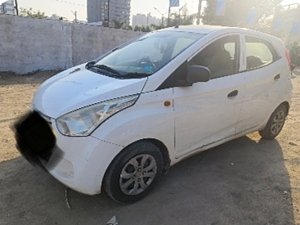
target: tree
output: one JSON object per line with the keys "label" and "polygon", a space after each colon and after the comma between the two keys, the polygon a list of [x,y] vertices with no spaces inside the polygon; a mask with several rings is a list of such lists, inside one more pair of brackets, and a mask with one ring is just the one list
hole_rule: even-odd
{"label": "tree", "polygon": [[185,4],[179,11],[179,13],[172,13],[169,20],[169,26],[184,25],[192,25],[196,16],[196,14],[193,14],[189,15],[189,13],[187,5]]}
{"label": "tree", "polygon": [[159,30],[164,28],[165,27],[161,24],[159,25],[153,24],[152,25],[151,23],[150,28],[152,28],[152,30]]}
{"label": "tree", "polygon": [[131,25],[125,25],[127,26],[123,26],[122,29],[127,30],[133,30],[133,29]]}
{"label": "tree", "polygon": [[216,16],[216,9],[218,0],[211,0],[207,2],[207,6],[204,11],[203,18],[203,24],[218,25],[232,26],[243,27],[249,27],[253,29],[260,30],[266,32],[271,32],[273,17],[282,0],[226,0],[225,14],[222,16]]}
{"label": "tree", "polygon": [[20,8],[20,15],[23,16],[33,18],[43,19],[47,18],[47,17],[44,12],[38,11],[40,10],[36,11],[32,11],[34,10],[31,8],[30,9]]}
{"label": "tree", "polygon": [[142,28],[141,27],[137,25],[137,26],[134,27],[134,31],[141,31]]}
{"label": "tree", "polygon": [[125,23],[115,19],[113,21],[113,28],[120,29],[125,25]]}
{"label": "tree", "polygon": [[145,27],[144,25],[140,26],[136,25],[138,26],[135,26],[134,31],[135,31],[150,32],[151,30],[152,29],[148,26]]}
{"label": "tree", "polygon": [[[169,22],[169,27],[171,27],[179,25],[191,25],[193,24],[196,17],[196,14],[191,14],[190,16],[187,5],[185,4],[179,11],[179,13],[173,13],[170,15]],[[154,30],[158,30],[162,29],[166,27],[165,25],[161,23],[160,25],[154,24],[149,25],[151,26],[143,26],[145,25],[139,26],[135,26],[134,31],[150,32],[150,31]]]}
{"label": "tree", "polygon": [[192,25],[194,21],[195,17],[195,14],[189,15],[180,15],[176,13],[173,13],[172,15],[171,13],[169,25],[170,27],[178,25]]}

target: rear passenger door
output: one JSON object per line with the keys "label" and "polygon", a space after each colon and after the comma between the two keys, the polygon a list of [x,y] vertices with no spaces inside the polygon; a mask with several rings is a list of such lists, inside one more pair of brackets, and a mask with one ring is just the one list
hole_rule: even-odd
{"label": "rear passenger door", "polygon": [[280,56],[272,44],[267,40],[259,37],[248,35],[244,35],[242,39],[243,43],[243,56],[242,71],[241,75],[243,75],[245,80],[245,90],[244,101],[241,110],[240,118],[236,128],[237,133],[244,132],[260,126],[269,116],[274,109],[276,102],[280,92],[280,83],[281,79],[280,74],[281,69]]}

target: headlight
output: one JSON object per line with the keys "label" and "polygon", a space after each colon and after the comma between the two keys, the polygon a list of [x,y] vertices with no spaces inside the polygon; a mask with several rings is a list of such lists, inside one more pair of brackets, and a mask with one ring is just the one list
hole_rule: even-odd
{"label": "headlight", "polygon": [[115,99],[86,107],[67,114],[60,117],[56,121],[58,129],[63,135],[72,136],[86,136],[90,134],[95,128],[105,120],[116,113],[124,109],[133,105],[137,99],[139,95],[135,95],[126,97]]}

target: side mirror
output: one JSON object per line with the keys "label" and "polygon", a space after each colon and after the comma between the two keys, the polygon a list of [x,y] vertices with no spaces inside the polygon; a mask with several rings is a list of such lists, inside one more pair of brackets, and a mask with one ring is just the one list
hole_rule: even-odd
{"label": "side mirror", "polygon": [[210,80],[211,73],[209,69],[209,68],[202,66],[193,65],[188,68],[187,81],[193,83],[202,82],[206,82]]}

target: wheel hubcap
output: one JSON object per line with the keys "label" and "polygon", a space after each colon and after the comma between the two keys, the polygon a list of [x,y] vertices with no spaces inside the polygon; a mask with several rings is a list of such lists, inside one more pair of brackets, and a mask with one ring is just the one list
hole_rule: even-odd
{"label": "wheel hubcap", "polygon": [[275,135],[277,135],[280,131],[282,128],[284,124],[285,118],[285,113],[282,109],[281,111],[278,111],[275,115],[272,122],[271,127],[271,133]]}
{"label": "wheel hubcap", "polygon": [[136,195],[143,192],[153,181],[156,175],[157,169],[157,165],[155,159],[151,155],[145,154],[140,155],[136,156],[129,161],[127,163],[123,168],[120,175],[119,184],[122,192],[127,195]]}

